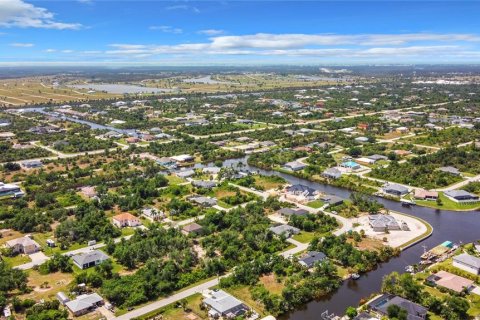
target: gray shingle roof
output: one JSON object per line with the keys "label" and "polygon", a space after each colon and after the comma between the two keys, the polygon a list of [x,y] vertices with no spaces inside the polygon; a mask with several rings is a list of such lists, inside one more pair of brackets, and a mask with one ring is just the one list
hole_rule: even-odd
{"label": "gray shingle roof", "polygon": [[99,250],[92,250],[94,251],[79,254],[72,257],[73,261],[78,265],[82,266],[86,264],[88,264],[95,261],[103,261],[109,259],[108,255],[107,255],[103,252]]}
{"label": "gray shingle roof", "polygon": [[480,269],[480,258],[464,253],[457,256],[453,257],[453,260],[460,263],[464,264]]}

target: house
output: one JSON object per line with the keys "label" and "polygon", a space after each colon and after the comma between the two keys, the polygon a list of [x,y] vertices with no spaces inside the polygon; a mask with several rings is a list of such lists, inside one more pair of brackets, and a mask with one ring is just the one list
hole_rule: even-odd
{"label": "house", "polygon": [[91,251],[74,255],[72,259],[74,264],[81,269],[85,269],[96,266],[109,259],[109,258],[106,254],[99,250],[93,250]]}
{"label": "house", "polygon": [[296,161],[292,161],[292,162],[285,163],[284,166],[285,169],[293,171],[299,171],[303,170],[306,166],[306,165],[300,162]]}
{"label": "house", "polygon": [[103,135],[106,138],[119,139],[123,137],[123,134],[112,130],[113,131],[109,131]]}
{"label": "house", "polygon": [[91,293],[93,294],[88,294],[80,295],[74,300],[66,302],[65,305],[74,316],[80,316],[94,310],[95,308],[104,304],[104,301],[102,297],[96,293]]}
{"label": "house", "polygon": [[398,197],[405,195],[409,193],[409,189],[408,188],[401,185],[391,183],[387,183],[382,189],[382,190],[384,193],[396,196],[400,196]]}
{"label": "house", "polygon": [[270,227],[269,230],[275,234],[279,236],[284,236],[287,238],[291,237],[293,235],[300,233],[300,229],[297,228],[289,225],[280,224],[282,225],[274,226]]}
{"label": "house", "polygon": [[112,220],[113,224],[119,228],[126,227],[135,227],[141,225],[140,220],[135,216],[129,213],[122,213],[113,217]]}
{"label": "house", "polygon": [[366,157],[359,157],[361,158],[357,158],[356,161],[364,164],[369,164],[371,165],[375,163],[376,161],[376,160]]}
{"label": "house", "polygon": [[11,249],[14,254],[18,253],[25,254],[32,254],[39,251],[40,249],[40,245],[35,241],[29,237],[27,236],[7,241],[6,243],[6,247]]}
{"label": "house", "polygon": [[190,155],[186,154],[183,155],[175,156],[170,157],[178,163],[184,163],[194,161],[194,157]]}
{"label": "house", "polygon": [[367,137],[365,137],[361,136],[363,137],[358,137],[354,139],[355,141],[360,143],[364,143],[369,141],[369,138]]}
{"label": "house", "polygon": [[290,197],[299,201],[310,201],[315,200],[318,195],[318,191],[310,187],[304,185],[298,184],[290,186],[289,186],[285,189],[286,195],[286,197]]}
{"label": "house", "polygon": [[32,169],[41,168],[43,165],[42,161],[38,160],[32,160],[30,161],[26,161],[22,162],[22,166],[26,169]]}
{"label": "house", "polygon": [[189,170],[179,171],[175,173],[178,177],[185,179],[194,175],[195,175],[195,171],[191,169]]}
{"label": "house", "polygon": [[453,257],[453,266],[473,274],[478,275],[480,274],[480,258],[464,253]]}
{"label": "house", "polygon": [[218,184],[214,181],[196,180],[197,181],[192,181],[192,185],[199,188],[211,189],[215,187]]}
{"label": "house", "polygon": [[303,216],[308,214],[308,211],[303,209],[281,208],[283,209],[278,210],[277,213],[278,214],[284,217],[289,217],[294,215],[299,216]]}
{"label": "house", "polygon": [[404,126],[400,127],[397,127],[395,130],[396,132],[401,133],[406,133],[410,130],[406,127],[402,127]]}
{"label": "house", "polygon": [[130,144],[138,143],[140,140],[139,138],[135,137],[129,137],[125,139],[126,142]]}
{"label": "house", "polygon": [[18,186],[14,184],[6,184],[2,182],[0,182],[0,197],[9,196],[16,196],[22,194],[23,196],[23,193],[19,186]]}
{"label": "house", "polygon": [[455,275],[449,272],[443,271],[438,271],[438,272],[429,276],[425,281],[431,285],[442,287],[460,293],[465,290],[470,291],[474,286],[474,281],[460,276]]}
{"label": "house", "polygon": [[221,168],[217,167],[204,167],[202,170],[203,173],[211,174],[213,175],[218,174],[221,170]]}
{"label": "house", "polygon": [[476,195],[468,192],[464,190],[449,190],[444,192],[444,195],[451,200],[458,203],[476,202],[479,201],[479,196]]}
{"label": "house", "polygon": [[161,211],[160,211],[155,208],[143,208],[142,211],[142,215],[148,219],[152,221],[158,221],[165,217],[165,214]]}
{"label": "house", "polygon": [[434,191],[430,191],[423,189],[415,189],[414,194],[415,199],[424,200],[437,200],[438,198],[438,192]]}
{"label": "house", "polygon": [[344,201],[345,200],[337,196],[333,195],[326,195],[322,197],[321,196],[321,200],[326,203],[330,206],[336,206],[342,204]]}
{"label": "house", "polygon": [[375,162],[377,161],[384,160],[388,160],[388,157],[381,155],[376,154],[372,155],[366,157],[375,161]]}
{"label": "house", "polygon": [[85,196],[89,198],[93,198],[97,197],[97,193],[94,186],[85,186],[80,188],[80,192]]}
{"label": "house", "polygon": [[426,319],[428,311],[429,310],[418,304],[397,296],[389,294],[384,294],[379,297],[368,303],[368,307],[373,311],[377,313],[382,316],[388,316],[388,307],[391,305],[396,305],[407,312],[407,320],[419,320]]}
{"label": "house", "polygon": [[69,297],[63,292],[61,291],[56,294],[57,299],[61,304],[65,306],[67,302],[69,302],[70,301]]}
{"label": "house", "polygon": [[412,154],[412,152],[411,151],[403,150],[394,150],[394,153],[399,156],[406,156]]}
{"label": "house", "polygon": [[200,225],[196,223],[190,223],[192,224],[185,225],[182,229],[182,233],[186,234],[187,235],[192,234],[196,234],[197,235],[203,233],[203,227]]}
{"label": "house", "polygon": [[447,173],[458,176],[461,174],[459,170],[456,168],[451,166],[447,166],[445,167],[441,167],[437,169],[442,172]]}
{"label": "house", "polygon": [[0,140],[9,140],[15,137],[15,134],[11,132],[0,132]]}
{"label": "house", "polygon": [[225,319],[232,319],[240,316],[246,313],[250,309],[246,305],[236,298],[226,292],[222,290],[208,290],[203,293],[204,298],[203,303],[207,308],[209,316],[215,319],[221,317]]}
{"label": "house", "polygon": [[329,168],[324,171],[323,170],[322,176],[329,179],[338,179],[341,177],[342,173],[338,168],[334,167],[333,168]]}
{"label": "house", "polygon": [[198,204],[204,207],[211,207],[217,205],[217,200],[214,198],[207,197],[201,196],[193,196],[189,198],[189,200]]}
{"label": "house", "polygon": [[400,225],[400,224],[393,216],[389,215],[379,214],[375,214],[377,215],[370,215],[369,218],[369,224],[373,231],[378,232],[384,232],[387,230],[408,230],[408,226],[405,224]]}
{"label": "house", "polygon": [[328,258],[326,256],[324,253],[315,251],[310,251],[306,253],[307,254],[300,259],[299,258],[299,263],[304,266],[308,268],[312,268],[315,264],[320,263]]}

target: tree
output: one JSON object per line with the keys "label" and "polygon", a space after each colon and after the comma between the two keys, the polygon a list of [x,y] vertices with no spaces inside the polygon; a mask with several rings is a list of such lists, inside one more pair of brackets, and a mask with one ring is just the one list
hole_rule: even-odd
{"label": "tree", "polygon": [[389,318],[389,319],[406,320],[407,320],[408,314],[408,312],[404,309],[396,305],[389,305],[387,309],[387,314]]}
{"label": "tree", "polygon": [[351,306],[350,306],[346,309],[345,313],[348,318],[351,319],[355,318],[358,314],[357,310],[355,310],[357,309]]}

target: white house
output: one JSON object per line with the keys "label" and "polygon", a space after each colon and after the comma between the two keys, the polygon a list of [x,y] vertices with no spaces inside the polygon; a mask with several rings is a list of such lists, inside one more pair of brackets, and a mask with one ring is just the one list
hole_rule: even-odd
{"label": "white house", "polygon": [[453,266],[468,272],[476,275],[480,274],[480,258],[464,253],[453,257]]}

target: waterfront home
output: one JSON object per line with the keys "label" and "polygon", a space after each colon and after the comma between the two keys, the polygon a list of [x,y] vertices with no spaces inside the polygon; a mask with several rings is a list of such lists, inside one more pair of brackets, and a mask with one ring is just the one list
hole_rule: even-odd
{"label": "waterfront home", "polygon": [[322,176],[329,179],[338,179],[341,177],[342,173],[338,168],[334,167],[330,168],[329,168],[323,171]]}
{"label": "waterfront home", "polygon": [[458,203],[462,203],[475,202],[479,201],[479,196],[475,194],[473,194],[464,190],[449,190],[444,192],[444,195],[451,200]]}
{"label": "waterfront home", "polygon": [[368,307],[373,311],[377,313],[381,316],[388,316],[388,307],[392,305],[396,305],[407,312],[407,320],[421,320],[427,318],[428,309],[418,304],[398,296],[393,295],[389,294],[384,294],[379,297],[368,303]]}
{"label": "waterfront home", "polygon": [[334,195],[325,195],[320,198],[323,202],[324,202],[330,206],[336,206],[342,204],[344,201],[344,199]]}
{"label": "waterfront home", "polygon": [[382,190],[384,193],[396,196],[400,196],[398,197],[405,195],[409,193],[409,189],[408,188],[401,185],[391,183],[387,183],[387,184],[383,186]]}
{"label": "waterfront home", "polygon": [[306,165],[298,161],[294,161],[286,163],[285,163],[283,167],[288,170],[294,171],[294,172],[303,170],[306,166]]}
{"label": "waterfront home", "polygon": [[88,294],[80,295],[74,300],[69,301],[64,303],[66,306],[73,315],[77,317],[83,315],[92,311],[98,307],[104,304],[104,301],[102,297],[96,293],[91,293],[93,294]]}
{"label": "waterfront home", "polygon": [[466,253],[464,253],[453,257],[453,266],[468,272],[476,275],[480,274],[480,258],[470,255]]}
{"label": "waterfront home", "polygon": [[437,200],[438,198],[438,192],[434,191],[430,191],[423,189],[415,189],[414,194],[414,198],[420,200]]}
{"label": "waterfront home", "polygon": [[190,155],[186,154],[182,154],[184,155],[172,156],[171,159],[172,159],[178,163],[185,163],[190,162],[194,160],[194,157]]}
{"label": "waterfront home", "polygon": [[109,258],[106,254],[99,250],[94,250],[92,251],[78,254],[72,257],[73,263],[78,267],[81,269],[85,269],[96,266],[109,259]]}
{"label": "waterfront home", "polygon": [[159,157],[161,158],[156,158],[155,162],[159,165],[167,168],[176,167],[176,161],[168,157]]}
{"label": "waterfront home", "polygon": [[191,169],[188,170],[180,171],[179,171],[175,173],[178,177],[185,179],[194,175],[195,175],[195,171]]}
{"label": "waterfront home", "polygon": [[408,230],[408,226],[404,223],[401,225],[394,217],[390,215],[377,214],[375,215],[369,215],[369,224],[373,231],[378,232],[384,232],[387,230]]}
{"label": "waterfront home", "polygon": [[202,294],[204,298],[203,303],[207,308],[209,316],[214,319],[217,319],[221,317],[225,319],[231,319],[239,317],[249,311],[249,307],[239,300],[226,292],[218,289],[212,290],[207,290]]}
{"label": "waterfront home", "polygon": [[376,154],[368,156],[366,158],[373,160],[376,162],[377,161],[384,160],[388,160],[388,157],[382,155]]}
{"label": "waterfront home", "polygon": [[285,194],[286,198],[289,198],[293,200],[301,202],[308,201],[312,201],[316,199],[318,195],[318,191],[310,187],[304,185],[298,184],[290,186],[289,186],[285,188]]}
{"label": "waterfront home", "polygon": [[113,217],[112,220],[113,224],[119,228],[128,227],[135,227],[141,225],[140,220],[135,216],[129,213],[122,213]]}
{"label": "waterfront home", "polygon": [[32,254],[39,251],[40,249],[40,245],[35,241],[29,237],[25,236],[23,237],[7,241],[6,243],[6,247],[11,249],[14,254],[18,253],[27,254]]}
{"label": "waterfront home", "polygon": [[460,293],[465,290],[469,291],[474,288],[474,281],[445,271],[439,271],[431,275],[426,279],[426,282],[431,285],[446,288],[455,292]]}
{"label": "waterfront home", "polygon": [[299,259],[299,263],[304,266],[310,269],[311,268],[316,264],[324,261],[328,259],[327,258],[325,254],[321,252],[313,251],[308,251],[303,257]]}

